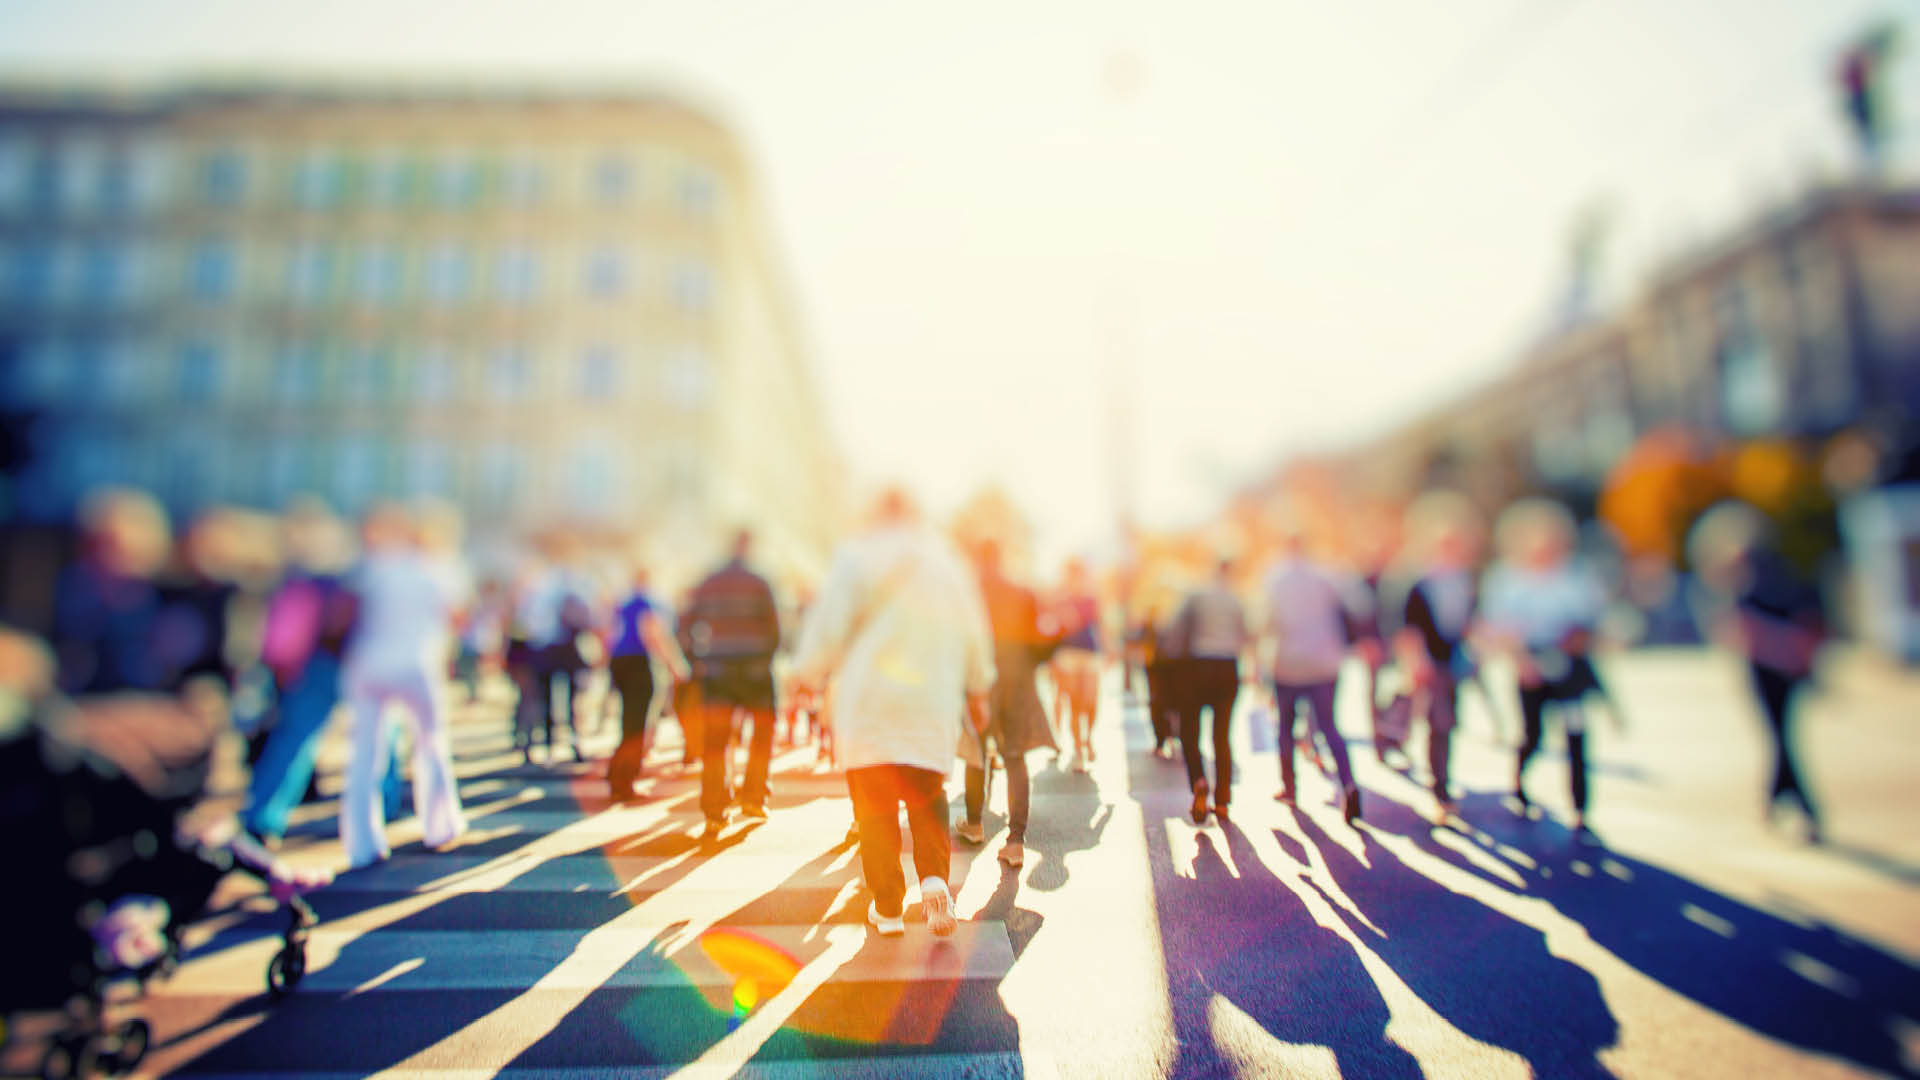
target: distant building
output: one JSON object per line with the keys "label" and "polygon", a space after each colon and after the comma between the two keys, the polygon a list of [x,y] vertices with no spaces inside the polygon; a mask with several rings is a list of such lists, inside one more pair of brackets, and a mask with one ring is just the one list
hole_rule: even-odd
{"label": "distant building", "polygon": [[255,85],[175,90],[0,88],[0,404],[13,437],[3,493],[6,515],[25,522],[64,520],[87,489],[125,483],[155,492],[178,514],[215,502],[272,507],[310,491],[351,512],[380,497],[443,496],[462,506],[477,533],[524,534],[553,526],[629,531],[704,544],[736,521],[756,523],[769,559],[798,565],[819,560],[837,523],[839,469],[795,314],[744,153],[722,124],[682,102],[649,94],[577,90]]}
{"label": "distant building", "polygon": [[1820,190],[1659,271],[1632,299],[1609,314],[1565,329],[1529,348],[1512,371],[1334,459],[1344,487],[1375,494],[1402,495],[1434,482],[1469,488],[1489,505],[1538,490],[1591,495],[1614,462],[1645,432],[1674,423],[1711,437],[1821,437],[1855,426],[1910,432],[1920,409],[1920,191],[1843,187]]}

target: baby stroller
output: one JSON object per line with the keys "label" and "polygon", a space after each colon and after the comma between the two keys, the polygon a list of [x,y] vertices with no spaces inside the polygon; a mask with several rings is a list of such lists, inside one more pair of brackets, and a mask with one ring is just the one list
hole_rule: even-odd
{"label": "baby stroller", "polygon": [[306,971],[306,938],[317,917],[298,894],[324,883],[325,875],[289,873],[258,847],[206,827],[193,837],[189,811],[202,795],[211,762],[213,728],[166,698],[127,696],[76,706],[49,699],[32,704],[0,694],[0,832],[14,845],[17,887],[7,901],[17,935],[0,989],[0,1062],[10,1069],[36,1058],[39,1075],[55,1078],[112,1075],[136,1069],[151,1043],[151,1027],[131,1010],[152,978],[168,975],[180,961],[180,930],[203,910],[218,883],[234,869],[259,877],[287,914],[283,943],[265,973],[266,988],[276,997],[294,989]]}

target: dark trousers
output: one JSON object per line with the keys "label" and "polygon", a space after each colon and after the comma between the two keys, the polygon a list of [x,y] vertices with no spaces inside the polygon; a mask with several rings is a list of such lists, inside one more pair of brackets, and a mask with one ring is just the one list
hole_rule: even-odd
{"label": "dark trousers", "polygon": [[[550,752],[555,743],[554,734],[557,720],[564,722],[574,747],[578,751],[581,741],[575,705],[577,689],[577,651],[571,642],[544,646],[535,655],[532,666],[533,720]],[[557,682],[560,690],[559,717],[555,716],[554,691]]]}
{"label": "dark trousers", "polygon": [[1154,661],[1146,666],[1146,676],[1150,719],[1157,749],[1178,734],[1178,721],[1176,713],[1175,690],[1177,684],[1176,669],[1179,662],[1171,659]]}
{"label": "dark trousers", "polygon": [[1200,713],[1203,709],[1210,710],[1214,765],[1213,789],[1216,805],[1228,804],[1232,777],[1231,720],[1234,703],[1239,691],[1238,669],[1236,660],[1220,658],[1197,658],[1185,662],[1186,698],[1180,711],[1179,727],[1183,753],[1191,788],[1195,788],[1206,779],[1199,746]]}
{"label": "dark trousers", "polygon": [[[1536,687],[1522,687],[1519,694],[1523,728],[1523,740],[1517,755],[1515,778],[1516,794],[1523,794],[1523,780],[1525,769],[1542,742],[1544,729],[1544,709],[1549,704],[1578,707],[1581,694],[1570,694],[1561,682],[1548,682]],[[1584,813],[1588,803],[1588,773],[1584,730],[1576,731],[1568,729],[1566,735],[1572,801],[1576,811]]]}
{"label": "dark trousers", "polygon": [[1442,669],[1432,689],[1428,709],[1428,760],[1433,792],[1441,801],[1449,801],[1451,743],[1458,718],[1459,683]]}
{"label": "dark trousers", "polygon": [[1817,819],[1815,807],[1800,777],[1793,758],[1790,734],[1793,700],[1802,680],[1758,664],[1751,664],[1750,668],[1754,685],[1769,724],[1775,758],[1774,776],[1770,791],[1769,807],[1784,798],[1797,802],[1808,818]]}
{"label": "dark trousers", "polygon": [[[1008,823],[1008,840],[1023,843],[1029,818],[1030,781],[1025,754],[1004,755],[1007,789]],[[984,767],[968,765],[965,770],[965,806],[968,823],[979,824],[982,820],[986,794],[986,775]]]}
{"label": "dark trousers", "polygon": [[751,725],[748,768],[739,798],[743,805],[764,807],[768,796],[768,778],[776,711],[769,705],[756,703],[750,706],[714,697],[711,690],[703,690],[699,707],[703,746],[702,765],[701,808],[709,820],[722,817],[733,798],[730,788],[731,755],[727,753],[736,710],[745,712]]}
{"label": "dark trousers", "polygon": [[946,881],[949,875],[951,854],[947,804],[942,773],[904,765],[879,765],[849,770],[846,776],[859,836],[860,855],[864,877],[881,915],[892,917],[902,914],[907,886],[900,866],[901,836],[898,821],[899,806],[906,805],[916,875],[922,880],[931,877]]}
{"label": "dark trousers", "polygon": [[1345,791],[1355,790],[1356,786],[1347,747],[1335,724],[1334,703],[1337,681],[1302,684],[1275,683],[1278,749],[1283,787],[1289,794],[1296,793],[1297,766],[1295,756],[1296,709],[1304,703],[1310,712],[1310,732],[1318,730],[1334,760],[1339,781]]}
{"label": "dark trousers", "polygon": [[654,678],[650,661],[644,654],[611,657],[609,668],[613,687],[622,699],[622,739],[609,762],[608,777],[614,798],[632,797],[632,783],[641,773],[646,746],[646,732],[650,721],[655,694]]}

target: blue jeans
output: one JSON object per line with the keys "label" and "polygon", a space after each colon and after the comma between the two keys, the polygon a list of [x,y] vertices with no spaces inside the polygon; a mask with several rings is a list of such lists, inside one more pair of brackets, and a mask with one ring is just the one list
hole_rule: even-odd
{"label": "blue jeans", "polygon": [[1279,752],[1283,786],[1289,792],[1296,791],[1294,735],[1296,705],[1305,703],[1311,716],[1312,729],[1320,732],[1332,757],[1343,789],[1350,791],[1356,787],[1346,744],[1336,726],[1333,711],[1336,681],[1298,685],[1275,682],[1274,688],[1278,718]]}
{"label": "blue jeans", "polygon": [[[278,722],[269,733],[250,780],[248,807],[242,819],[246,828],[257,835],[278,837],[285,833],[291,812],[300,802],[310,784],[322,732],[341,697],[339,658],[323,653],[314,654],[293,684],[281,694]],[[389,753],[389,768],[383,783],[383,794],[389,818],[399,816],[406,797],[397,752]],[[397,728],[391,733],[397,743]]]}

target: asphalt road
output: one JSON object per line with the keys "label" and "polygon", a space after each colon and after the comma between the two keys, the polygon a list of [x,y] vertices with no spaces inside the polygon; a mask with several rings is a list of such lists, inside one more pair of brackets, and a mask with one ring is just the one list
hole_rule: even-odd
{"label": "asphalt road", "polygon": [[[1072,774],[1037,754],[1028,865],[1005,872],[986,848],[955,851],[960,932],[939,943],[911,913],[905,939],[870,938],[842,783],[803,748],[778,757],[772,818],[701,841],[696,778],[673,769],[675,729],[667,723],[643,802],[610,807],[592,766],[524,766],[506,749],[500,701],[462,710],[455,746],[474,830],[455,853],[423,852],[413,821],[394,825],[396,858],[319,893],[310,973],[293,996],[269,1003],[260,980],[277,939],[257,897],[196,927],[190,961],[144,1004],[158,1031],[149,1071],[199,1076],[1066,1076],[1852,1076],[1920,1072],[1920,736],[1920,680],[1861,656],[1837,657],[1802,726],[1810,774],[1828,817],[1828,843],[1809,849],[1789,823],[1761,820],[1766,750],[1736,667],[1712,654],[1677,652],[1620,657],[1606,668],[1629,728],[1599,724],[1593,843],[1567,833],[1564,759],[1549,751],[1528,777],[1544,816],[1520,819],[1500,804],[1511,762],[1484,707],[1471,705],[1457,755],[1466,826],[1435,830],[1421,781],[1382,767],[1364,748],[1357,688],[1346,686],[1342,705],[1366,796],[1364,824],[1347,828],[1312,770],[1297,811],[1279,804],[1271,722],[1242,708],[1232,821],[1191,824],[1181,767],[1152,757],[1144,719],[1110,681],[1091,773]],[[742,990],[740,960],[708,954],[717,929],[752,935],[795,966]],[[330,804],[311,805],[288,843],[294,859],[338,862]]]}

